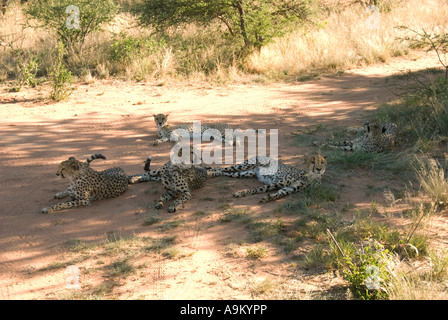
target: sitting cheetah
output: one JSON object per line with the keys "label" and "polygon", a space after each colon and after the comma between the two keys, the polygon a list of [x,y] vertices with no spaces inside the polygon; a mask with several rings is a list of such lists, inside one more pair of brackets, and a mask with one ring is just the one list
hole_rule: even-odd
{"label": "sitting cheetah", "polygon": [[223,168],[208,168],[209,174],[213,176],[248,177],[257,177],[259,181],[264,183],[265,185],[261,187],[253,189],[238,191],[232,195],[237,198],[246,196],[248,194],[253,194],[276,190],[276,192],[264,196],[259,202],[262,203],[278,199],[292,193],[299,192],[313,182],[319,182],[326,169],[327,163],[325,157],[319,155],[315,155],[310,157],[305,156],[306,169],[300,170],[269,157],[259,156],[249,159],[240,164]]}
{"label": "sitting cheetah", "polygon": [[70,179],[70,184],[66,191],[59,192],[55,195],[55,199],[59,199],[70,196],[72,201],[68,201],[48,207],[42,209],[42,213],[50,213],[61,210],[84,206],[90,206],[91,201],[109,198],[116,197],[123,193],[128,188],[128,177],[121,168],[114,167],[100,172],[94,170],[89,167],[90,162],[95,159],[101,158],[106,159],[101,155],[92,155],[85,163],[81,162],[73,157],[71,157],[67,160],[60,163],[56,175]]}
{"label": "sitting cheetah", "polygon": [[[194,127],[193,123],[189,124],[179,125],[176,126],[168,124],[168,114],[158,114],[153,116],[157,127],[159,139],[155,140],[152,145],[158,145],[162,143],[167,141],[171,141],[180,142],[182,137],[181,136],[181,130],[186,130],[189,134],[191,138],[194,133]],[[200,129],[201,138],[207,129],[214,129],[219,131],[223,141],[225,141],[228,145],[232,146],[235,138],[233,134],[233,131],[229,125],[221,123],[214,124],[210,124],[206,125],[201,124]],[[240,142],[238,138],[236,138],[236,144],[240,146]],[[231,129],[226,136],[226,129]]]}
{"label": "sitting cheetah", "polygon": [[[168,212],[173,213],[186,202],[192,198],[191,191],[197,189],[201,188],[205,185],[207,178],[207,169],[201,165],[189,164],[194,162],[179,161],[175,162],[169,161],[163,166],[156,170],[150,170],[150,165],[151,157],[149,157],[145,162],[145,170],[148,174],[133,182],[140,182],[152,180],[159,177],[165,189],[165,191],[160,197],[157,204],[154,206],[158,209],[161,209],[165,203],[178,195],[181,195],[168,208]],[[189,154],[194,156],[194,150]]]}
{"label": "sitting cheetah", "polygon": [[392,123],[385,123],[381,125],[377,123],[372,123],[366,122],[364,125],[364,134],[357,138],[351,140],[336,142],[321,143],[316,141],[313,144],[335,149],[341,149],[347,151],[378,152],[383,152],[391,149],[395,146],[395,142],[397,137],[397,126]]}

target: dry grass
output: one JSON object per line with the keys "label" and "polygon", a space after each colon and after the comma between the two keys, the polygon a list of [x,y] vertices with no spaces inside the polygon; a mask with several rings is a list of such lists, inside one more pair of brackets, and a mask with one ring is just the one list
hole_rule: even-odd
{"label": "dry grass", "polygon": [[448,182],[445,175],[445,170],[446,166],[441,165],[437,160],[431,158],[425,157],[416,157],[417,163],[414,170],[416,174],[419,183],[424,192],[438,205],[444,207],[448,202]]}
{"label": "dry grass", "polygon": [[394,269],[392,280],[388,288],[390,300],[445,300],[448,298],[446,290],[447,272],[447,258],[446,251],[438,254],[433,253],[424,261],[415,261],[411,264],[404,261],[398,262]]}
{"label": "dry grass", "polygon": [[401,2],[389,12],[383,12],[379,14],[378,28],[368,26],[367,20],[370,16],[362,6],[350,6],[340,13],[334,12],[328,14],[322,27],[306,31],[300,30],[265,47],[258,53],[254,53],[250,58],[248,63],[250,69],[256,72],[279,76],[292,75],[297,75],[325,70],[336,72],[365,63],[383,62],[391,57],[406,54],[408,49],[405,43],[401,43],[395,38],[403,36],[394,26],[404,25],[419,29],[424,28],[429,29],[439,25],[447,26],[448,5],[447,1],[433,0],[421,1],[412,0]]}
{"label": "dry grass", "polygon": [[[124,12],[117,15],[113,21],[104,27],[104,31],[94,33],[87,38],[84,51],[81,56],[70,58],[70,70],[76,75],[81,76],[88,75],[88,81],[93,81],[90,77],[106,78],[111,76],[139,80],[178,78],[202,81],[237,81],[247,78],[245,70],[276,79],[312,74],[337,73],[360,64],[385,61],[390,57],[406,54],[408,49],[405,43],[401,43],[395,39],[402,35],[394,26],[405,25],[417,29],[424,28],[429,29],[438,25],[447,25],[448,3],[442,0],[411,1],[388,1],[394,4],[389,12],[381,12],[378,28],[370,28],[365,24],[369,16],[365,9],[358,4],[347,6],[343,11],[339,1],[321,0],[326,11],[325,16],[316,16],[314,19],[320,27],[301,29],[266,46],[249,56],[245,62],[239,61],[234,49],[215,32],[217,25],[204,29],[193,25],[174,31],[167,40],[167,45],[164,49],[140,57],[127,64],[122,64],[112,61],[108,53],[114,36],[120,32],[135,37],[148,37],[152,30],[138,26],[136,17]],[[0,81],[16,77],[15,51],[22,50],[39,57],[39,75],[45,75],[45,70],[51,65],[51,57],[46,53],[56,46],[56,36],[48,30],[32,28],[21,11],[20,5],[16,2],[10,5],[6,15],[1,17],[0,40],[0,70]],[[255,81],[266,81],[258,77]]]}

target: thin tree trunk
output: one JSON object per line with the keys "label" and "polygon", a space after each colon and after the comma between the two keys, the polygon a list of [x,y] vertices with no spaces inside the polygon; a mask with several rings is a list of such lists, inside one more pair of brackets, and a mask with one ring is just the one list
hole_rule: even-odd
{"label": "thin tree trunk", "polygon": [[238,10],[239,18],[240,23],[241,33],[243,37],[245,45],[245,47],[249,47],[250,43],[248,38],[247,35],[245,21],[245,13],[242,4],[242,0],[239,0],[236,2],[236,6]]}

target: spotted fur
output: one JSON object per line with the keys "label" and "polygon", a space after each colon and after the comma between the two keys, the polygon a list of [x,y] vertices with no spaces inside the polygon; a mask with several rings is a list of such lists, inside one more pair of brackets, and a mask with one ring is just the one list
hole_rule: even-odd
{"label": "spotted fur", "polygon": [[150,165],[152,157],[148,156],[149,157],[145,160],[145,164],[144,167],[145,173],[129,175],[128,177],[130,185],[131,184],[153,181],[161,181],[160,173],[160,169],[154,170],[150,170]]}
{"label": "spotted fur", "polygon": [[390,150],[395,146],[397,135],[397,126],[392,123],[386,123],[382,124],[365,122],[364,127],[364,132],[361,136],[351,140],[327,142],[327,143],[314,142],[314,145],[318,145],[332,149],[339,149],[347,151],[360,151],[369,153],[370,152],[382,152]]}
{"label": "spotted fur", "polygon": [[144,169],[147,173],[147,176],[140,178],[137,182],[149,181],[150,179],[159,178],[164,187],[165,191],[160,197],[155,207],[160,210],[165,203],[175,198],[176,198],[168,208],[168,212],[174,212],[192,198],[191,191],[193,190],[202,188],[205,184],[207,179],[207,169],[201,165],[193,164],[195,154],[195,150],[191,150],[189,158],[191,160],[186,161],[187,157],[182,157],[181,160],[173,163],[171,160],[166,163],[160,168],[156,170],[150,170],[150,166],[151,156],[146,160]]}
{"label": "spotted fur", "polygon": [[[91,164],[89,163],[96,159],[106,159],[106,157],[104,155],[100,154],[93,154],[88,158],[86,160],[86,164]],[[70,157],[70,159],[74,159],[74,157]]]}
{"label": "spotted fur", "polygon": [[259,181],[264,183],[264,186],[257,188],[239,191],[234,193],[233,197],[238,198],[246,196],[248,194],[254,194],[277,190],[276,192],[263,196],[260,202],[262,203],[279,199],[293,193],[301,191],[313,182],[319,182],[326,169],[327,161],[323,156],[317,155],[309,157],[305,156],[305,161],[306,169],[300,170],[269,157],[259,156],[249,159],[240,164],[223,168],[208,168],[210,176],[225,176],[241,178],[244,177],[256,177]]}
{"label": "spotted fur", "polygon": [[70,183],[68,189],[55,195],[55,199],[61,199],[69,196],[71,200],[48,207],[42,209],[42,213],[50,213],[61,210],[92,205],[91,201],[116,197],[126,191],[128,186],[128,177],[121,168],[116,167],[107,169],[100,172],[96,171],[89,167],[90,161],[82,162],[72,157],[60,163],[56,175],[69,179]]}
{"label": "spotted fur", "polygon": [[[194,128],[193,123],[189,124],[177,125],[172,125],[168,124],[168,114],[158,114],[153,116],[157,127],[158,139],[153,142],[153,145],[158,145],[164,142],[171,141],[180,142],[182,137],[181,136],[181,132],[178,130],[186,130],[189,134],[191,138],[194,133]],[[221,135],[223,141],[225,141],[228,145],[232,146],[235,138],[233,134],[229,134],[234,131],[232,130],[226,135],[226,129],[231,129],[231,128],[228,124],[220,123],[215,123],[213,124],[201,124],[201,132],[200,130],[201,138],[205,131],[209,129],[215,129],[219,131]],[[238,138],[236,136],[236,144],[239,145],[240,143]]]}

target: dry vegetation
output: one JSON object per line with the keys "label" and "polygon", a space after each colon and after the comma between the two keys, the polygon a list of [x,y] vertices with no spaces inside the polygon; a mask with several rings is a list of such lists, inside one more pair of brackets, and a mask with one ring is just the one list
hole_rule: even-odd
{"label": "dry vegetation", "polygon": [[[38,269],[25,270],[29,275],[60,271],[73,264],[80,266],[84,277],[105,278],[104,283],[84,285],[80,291],[58,291],[45,297],[53,299],[98,299],[123,298],[124,288],[144,286],[147,278],[154,283],[163,280],[166,261],[180,261],[201,255],[187,246],[183,246],[176,232],[197,233],[202,229],[223,230],[230,224],[245,234],[225,244],[225,257],[242,261],[251,270],[266,266],[259,262],[282,255],[286,271],[293,270],[288,280],[269,279],[245,281],[251,298],[286,299],[446,299],[448,252],[435,238],[433,230],[445,219],[448,194],[446,154],[448,94],[447,83],[442,81],[438,70],[433,70],[420,79],[416,90],[378,108],[371,116],[380,120],[396,122],[402,130],[401,147],[389,154],[374,154],[327,152],[332,168],[320,186],[314,186],[300,197],[291,196],[283,202],[260,215],[249,207],[233,207],[223,196],[219,199],[203,196],[200,201],[217,203],[211,211],[196,211],[188,218],[177,216],[170,220],[154,211],[151,204],[144,202],[134,213],[143,219],[142,225],[155,232],[156,237],[123,236],[112,233],[100,242],[91,243],[78,239],[66,239],[61,258]],[[235,84],[264,85],[277,81],[285,83],[343,74],[345,70],[369,64],[388,62],[392,58],[413,52],[408,41],[400,41],[415,30],[447,27],[448,3],[444,0],[381,1],[378,24],[372,28],[365,23],[369,16],[361,1],[316,1],[312,21],[295,31],[241,57],[237,49],[214,31],[223,26],[217,23],[206,27],[191,24],[184,28],[174,28],[162,36],[156,35],[151,27],[140,26],[136,17],[126,9],[133,1],[120,1],[122,9],[112,21],[87,37],[82,50],[67,57],[54,32],[36,27],[35,22],[26,18],[18,1],[10,3],[7,11],[0,19],[0,89],[11,93],[30,88],[61,85],[57,98],[53,89],[51,97],[55,100],[68,100],[72,89],[104,80],[121,80],[155,84],[207,82],[212,85]],[[355,208],[351,202],[340,203],[344,177],[351,177],[355,171],[392,180],[386,188],[366,183],[363,190],[365,198],[374,198],[367,208]],[[313,139],[340,137],[348,133],[337,128],[311,124],[296,131],[298,137],[291,136],[293,146],[307,149]],[[338,284],[314,291],[298,286],[298,280],[310,283],[326,277],[328,284],[334,280],[329,273],[337,274]],[[216,185],[220,193],[229,192],[237,184],[221,179]],[[233,272],[226,267],[222,270],[213,270],[219,277],[230,278]],[[299,268],[305,270],[300,279],[293,278]],[[441,45],[441,62],[448,50]],[[214,287],[217,277],[210,277],[209,286]],[[428,114],[432,120],[433,125],[427,125]],[[155,190],[147,189],[144,194],[153,194]],[[406,30],[395,28],[404,25],[410,28]],[[418,78],[419,74],[409,73],[410,77]],[[378,284],[379,288],[365,289]]]}
{"label": "dry vegetation", "polygon": [[[374,22],[364,6],[352,1],[317,1],[311,21],[300,29],[265,46],[260,51],[256,50],[241,61],[237,49],[216,34],[218,24],[202,27],[194,25],[172,30],[161,37],[153,35],[154,29],[139,26],[137,17],[123,9],[111,22],[103,25],[103,31],[94,32],[87,37],[81,54],[69,56],[70,70],[82,80],[89,81],[95,78],[117,77],[136,80],[177,79],[205,80],[223,82],[247,80],[262,81],[285,79],[289,80],[306,79],[324,74],[337,74],[359,65],[386,61],[391,57],[407,54],[409,48],[406,43],[397,41],[397,37],[403,36],[403,32],[394,27],[403,25],[416,29],[430,30],[435,26],[445,26],[448,12],[444,1],[427,0],[423,1],[384,1],[385,5],[378,14],[379,20]],[[1,65],[0,80],[18,78],[20,64],[26,64],[33,58],[38,62],[37,76],[45,75],[51,66],[58,40],[53,31],[35,27],[36,23],[26,18],[17,2],[11,1],[7,13],[3,16],[0,34]],[[122,2],[122,8],[127,8],[130,3]],[[25,56],[18,62],[18,53]]]}

